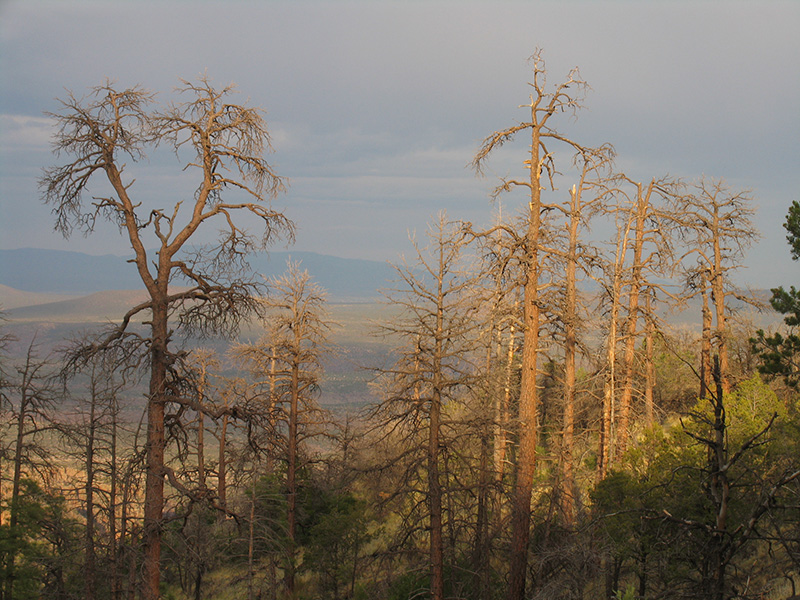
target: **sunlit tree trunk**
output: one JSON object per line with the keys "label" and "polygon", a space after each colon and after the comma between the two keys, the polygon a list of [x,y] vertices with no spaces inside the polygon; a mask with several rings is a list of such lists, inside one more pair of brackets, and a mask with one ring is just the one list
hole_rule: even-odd
{"label": "sunlit tree trunk", "polygon": [[620,222],[620,214],[617,212],[617,237],[615,245],[615,255],[613,263],[609,265],[611,272],[610,280],[607,291],[610,303],[608,321],[608,332],[606,342],[606,354],[607,376],[604,387],[601,425],[598,454],[598,480],[604,479],[610,468],[614,457],[614,452],[616,432],[615,422],[616,408],[616,375],[618,332],[619,313],[621,304],[622,272],[627,251],[630,228],[630,220],[626,218],[624,227]]}
{"label": "sunlit tree trunk", "polygon": [[646,236],[646,221],[650,208],[650,200],[656,180],[651,180],[647,190],[643,192],[641,184],[637,184],[633,244],[633,253],[628,290],[628,300],[623,363],[623,379],[620,397],[619,416],[617,434],[617,449],[620,457],[624,454],[627,449],[628,444],[634,385],[635,365],[637,334],[637,326],[640,311],[639,307],[640,295],[643,283],[643,253]]}
{"label": "sunlit tree trunk", "polygon": [[574,410],[576,381],[577,319],[577,258],[578,228],[581,216],[579,190],[574,186],[572,187],[568,226],[569,230],[566,259],[564,309],[563,319],[564,329],[564,400],[560,465],[561,469],[560,479],[561,487],[559,498],[564,521],[567,526],[573,525],[575,516],[574,479]]}
{"label": "sunlit tree trunk", "polygon": [[652,295],[652,291],[650,288],[645,297],[645,316],[646,320],[645,327],[645,422],[648,427],[652,426],[655,422],[654,411],[654,391],[656,383],[655,378],[654,351],[655,319]]}
{"label": "sunlit tree trunk", "polygon": [[[509,326],[504,367],[504,380],[502,393],[497,396],[494,453],[494,459],[497,487],[501,489],[505,474],[505,469],[507,460],[508,438],[508,428],[512,395],[514,358],[516,350],[516,329],[513,321]],[[502,347],[500,340],[498,346],[498,355],[500,355]]]}
{"label": "sunlit tree trunk", "polygon": [[143,595],[146,600],[158,600],[160,583],[161,533],[164,499],[164,471],[165,433],[164,426],[167,368],[170,358],[167,351],[167,327],[168,317],[166,297],[166,282],[163,282],[163,297],[153,300],[151,334],[151,374],[149,388],[147,423],[146,461],[147,466],[145,487],[144,520],[142,534],[144,552],[143,557]]}
{"label": "sunlit tree trunk", "polygon": [[712,374],[711,369],[712,339],[712,328],[713,320],[709,302],[709,288],[707,279],[704,270],[701,274],[702,321],[700,371],[700,389],[699,398],[706,398],[710,387]]}
{"label": "sunlit tree trunk", "polygon": [[299,368],[299,364],[295,361],[291,366],[291,376],[290,405],[288,418],[287,481],[287,523],[288,545],[287,551],[288,557],[284,578],[285,586],[290,597],[294,594],[295,580],[296,541],[297,473],[298,416],[299,406]]}
{"label": "sunlit tree trunk", "polygon": [[84,575],[84,595],[87,600],[94,600],[96,589],[96,567],[95,528],[94,479],[96,467],[95,462],[95,438],[97,427],[96,412],[99,399],[97,375],[93,368],[90,379],[90,399],[85,448],[85,470],[86,474],[85,491],[85,507],[86,517],[84,537],[85,542]]}
{"label": "sunlit tree trunk", "polygon": [[712,213],[712,221],[713,273],[711,280],[712,299],[714,303],[716,314],[716,328],[717,350],[719,358],[719,376],[722,393],[727,394],[730,390],[728,347],[728,334],[726,316],[726,293],[724,287],[723,252],[721,236],[722,225],[720,221],[720,212],[719,205],[715,203],[711,205]]}
{"label": "sunlit tree trunk", "polygon": [[119,472],[118,463],[118,437],[119,415],[119,403],[116,395],[112,400],[111,414],[110,465],[109,477],[110,477],[108,514],[109,530],[109,537],[108,558],[110,566],[111,594],[112,600],[119,600],[121,589],[119,573],[120,546],[117,536],[118,525],[117,520],[118,485]]}

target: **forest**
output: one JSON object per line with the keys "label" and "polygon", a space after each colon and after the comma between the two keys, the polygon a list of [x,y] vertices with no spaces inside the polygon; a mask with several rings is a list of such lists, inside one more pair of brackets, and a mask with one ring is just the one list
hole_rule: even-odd
{"label": "forest", "polygon": [[[42,171],[40,191],[64,237],[118,227],[147,297],[113,322],[62,341],[55,351],[44,353],[34,337],[20,356],[6,319],[0,326],[0,600],[457,599],[779,599],[800,597],[800,370],[800,291],[776,287],[769,302],[736,285],[734,274],[759,234],[752,222],[754,196],[710,175],[694,181],[657,173],[642,181],[618,170],[612,144],[590,148],[569,135],[588,89],[577,68],[553,85],[540,51],[530,58],[529,98],[509,98],[509,126],[487,134],[470,161],[477,177],[489,173],[493,156],[516,152],[518,172],[499,179],[486,206],[519,207],[515,212],[497,210],[488,228],[442,213],[434,216],[385,291],[385,319],[372,325],[373,335],[391,348],[387,361],[366,366],[375,402],[348,414],[326,410],[320,402],[325,361],[337,352],[325,291],[295,262],[283,276],[264,279],[250,269],[248,257],[282,240],[291,242],[296,224],[272,205],[288,184],[265,157],[273,148],[262,110],[232,101],[232,87],[216,88],[208,78],[182,82],[177,101],[163,105],[145,88],[118,89],[108,81],[80,96],[67,95],[54,115],[54,165]],[[137,195],[137,168],[150,153],[168,149],[187,192],[180,199]],[[800,202],[791,204],[784,225],[791,257],[800,260]],[[755,325],[747,314],[771,314],[773,326]],[[206,229],[219,233],[215,242],[199,243]],[[244,326],[259,333],[251,339],[238,335]]]}

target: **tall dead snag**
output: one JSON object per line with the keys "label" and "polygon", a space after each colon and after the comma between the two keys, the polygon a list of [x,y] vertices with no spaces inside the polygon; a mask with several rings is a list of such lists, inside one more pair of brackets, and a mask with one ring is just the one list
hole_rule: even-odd
{"label": "tall dead snag", "polygon": [[[208,484],[209,471],[206,462],[206,449],[205,436],[208,426],[206,420],[206,416],[223,413],[222,419],[227,418],[226,411],[217,405],[214,400],[216,391],[214,371],[219,369],[220,364],[213,350],[203,347],[192,349],[187,360],[188,378],[192,381],[190,393],[194,395],[193,411],[195,415],[194,422],[187,427],[189,431],[183,432],[185,446],[183,471],[191,489],[189,506],[185,510],[184,524],[179,533],[181,541],[191,548],[191,552],[185,555],[185,570],[193,574],[194,595],[196,599],[202,598],[202,589],[204,576],[212,567],[216,548],[205,517],[210,507],[220,509],[218,513],[220,520],[225,517],[225,506],[214,495],[214,490]],[[194,429],[194,449],[190,437],[191,429]],[[195,465],[191,460],[192,449],[195,457]]]}
{"label": "tall dead snag", "polygon": [[[67,237],[75,230],[88,234],[105,218],[120,229],[135,257],[131,259],[148,294],[148,300],[130,309],[102,342],[85,346],[75,357],[79,361],[122,340],[136,340],[148,356],[150,378],[147,399],[147,457],[143,541],[144,551],[142,594],[146,600],[156,600],[159,595],[162,513],[164,505],[164,480],[165,416],[168,404],[177,399],[172,392],[176,354],[171,350],[172,326],[193,328],[203,333],[230,331],[260,307],[254,294],[258,286],[248,279],[244,257],[248,251],[266,246],[278,234],[292,235],[293,225],[284,215],[271,209],[269,202],[285,185],[262,156],[270,146],[266,125],[259,110],[228,102],[232,87],[216,90],[206,78],[194,83],[184,81],[178,91],[185,100],[154,111],[152,94],[138,87],[118,91],[110,82],[91,90],[87,97],[79,99],[69,93],[59,114],[51,114],[58,126],[54,141],[54,153],[71,157],[71,162],[46,170],[40,182],[45,202],[53,207],[57,230]],[[150,148],[163,144],[173,149],[180,164],[176,170],[196,174],[194,194],[181,192],[180,198],[152,200],[134,197],[134,179],[125,161],[138,162]],[[196,233],[213,225],[221,228],[218,245],[200,248],[194,246]],[[256,238],[234,223],[237,213],[248,213],[263,225],[263,234]],[[149,328],[144,336],[129,325],[144,313]],[[181,291],[170,289],[168,284],[189,286]],[[83,200],[87,192],[94,198],[88,205]]]}
{"label": "tall dead snag", "polygon": [[597,475],[598,480],[604,479],[609,470],[612,457],[612,450],[615,438],[616,391],[617,375],[616,371],[619,322],[623,298],[622,294],[624,267],[626,262],[633,218],[632,213],[619,210],[612,210],[616,231],[614,242],[613,256],[603,263],[603,271],[600,282],[604,290],[602,301],[608,305],[606,321],[608,325],[605,357],[607,372],[604,388],[598,450]]}
{"label": "tall dead snag", "polygon": [[[749,301],[735,289],[730,280],[730,272],[741,266],[745,250],[760,237],[751,219],[754,213],[751,196],[748,191],[734,192],[721,180],[702,178],[694,187],[695,192],[674,198],[674,210],[681,234],[688,248],[682,258],[696,257],[702,294],[704,299],[703,318],[704,327],[703,348],[707,348],[705,328],[711,324],[706,301],[707,295],[710,291],[716,325],[713,340],[719,359],[720,378],[723,394],[731,390],[728,350],[728,334],[727,319],[730,311],[729,300],[733,297]],[[704,371],[709,359],[703,354]],[[704,377],[703,390],[707,392]]]}
{"label": "tall dead snag", "polygon": [[[623,336],[624,345],[622,383],[619,402],[619,417],[617,421],[616,444],[612,457],[624,454],[628,446],[635,378],[636,346],[639,330],[638,324],[642,317],[640,304],[642,292],[648,289],[651,294],[657,277],[666,273],[672,252],[669,231],[670,224],[667,213],[654,203],[659,198],[674,196],[672,183],[665,179],[652,179],[647,186],[623,177],[633,188],[634,193],[625,196],[629,208],[632,233],[630,238],[631,262],[627,269],[623,284],[627,290],[627,315]],[[650,315],[644,315],[645,319],[650,319]]]}
{"label": "tall dead snag", "polygon": [[196,379],[196,412],[195,430],[196,477],[199,495],[203,496],[208,492],[205,443],[206,424],[205,420],[207,399],[210,393],[212,370],[219,369],[220,365],[214,351],[207,348],[198,348],[191,351],[192,365]]}
{"label": "tall dead snag", "polygon": [[492,409],[492,459],[496,488],[499,492],[505,479],[510,427],[510,416],[512,400],[516,390],[514,369],[521,319],[519,300],[523,283],[520,276],[521,241],[517,233],[520,228],[516,222],[505,223],[499,214],[497,224],[488,231],[476,232],[469,225],[469,232],[479,241],[483,264],[479,268],[493,289],[489,293],[486,304],[490,306],[486,319],[484,334],[486,356],[484,369],[485,373],[484,380],[487,393],[494,398]]}
{"label": "tall dead snag", "polygon": [[473,161],[474,168],[480,173],[492,152],[511,140],[520,132],[527,132],[531,136],[528,157],[523,163],[528,173],[527,180],[505,179],[495,191],[495,195],[520,187],[525,188],[528,198],[527,226],[524,233],[525,275],[523,306],[524,343],[522,351],[522,369],[519,404],[520,437],[512,504],[512,537],[510,549],[510,575],[508,593],[509,600],[520,600],[524,597],[530,532],[530,509],[536,462],[538,396],[536,387],[540,321],[539,292],[540,259],[539,248],[542,225],[542,178],[545,174],[551,181],[555,174],[553,156],[548,149],[548,144],[558,141],[580,151],[578,144],[558,133],[549,122],[554,115],[566,112],[574,113],[581,105],[582,93],[588,85],[580,79],[577,69],[572,70],[565,81],[551,91],[547,90],[545,64],[540,50],[531,57],[533,73],[529,103],[521,107],[529,111],[528,120],[509,128],[495,132],[484,140]]}
{"label": "tall dead snag", "polygon": [[576,378],[576,364],[579,348],[579,333],[583,319],[579,311],[578,281],[581,274],[587,274],[596,261],[596,251],[584,244],[580,237],[581,229],[586,227],[591,216],[599,211],[601,203],[609,193],[608,180],[610,163],[613,158],[613,148],[606,146],[596,150],[588,150],[575,157],[581,169],[580,182],[572,187],[568,203],[549,205],[562,213],[565,220],[566,240],[557,240],[558,246],[545,250],[557,264],[556,283],[558,298],[555,302],[555,318],[564,356],[562,427],[557,496],[564,522],[568,526],[574,524],[576,505],[574,471],[574,445]]}
{"label": "tall dead snag", "polygon": [[[417,255],[414,265],[397,268],[401,288],[388,293],[390,302],[402,311],[400,317],[382,327],[384,334],[399,339],[403,345],[394,364],[382,373],[386,389],[386,399],[371,411],[377,432],[396,449],[392,466],[402,471],[396,493],[404,495],[411,503],[410,514],[402,515],[406,526],[401,535],[410,540],[427,531],[428,560],[431,599],[444,599],[445,526],[449,525],[444,508],[447,453],[452,452],[457,428],[453,415],[474,378],[474,368],[469,359],[477,344],[478,312],[481,304],[479,295],[475,293],[475,280],[464,267],[463,248],[467,237],[459,226],[447,222],[443,214],[430,228],[428,248],[415,247]],[[421,489],[423,501],[414,498]]]}
{"label": "tall dead snag", "polygon": [[[318,284],[312,281],[307,271],[301,271],[296,263],[290,263],[286,274],[269,282],[274,293],[265,301],[267,335],[257,344],[237,346],[235,355],[254,371],[268,376],[254,397],[262,409],[267,408],[267,419],[274,423],[280,438],[281,455],[274,457],[286,463],[285,493],[287,526],[286,533],[286,559],[284,567],[284,584],[287,597],[294,597],[297,555],[298,490],[300,485],[299,476],[309,462],[305,446],[309,439],[323,434],[325,425],[329,421],[316,403],[321,372],[321,359],[327,344],[326,338],[328,329],[324,310],[325,294]],[[267,394],[266,403],[260,396]]]}
{"label": "tall dead snag", "polygon": [[644,395],[645,403],[645,423],[647,427],[653,426],[655,420],[654,415],[655,411],[654,400],[654,394],[656,383],[655,376],[654,353],[654,338],[656,330],[655,309],[655,302],[652,288],[648,288],[645,293],[645,391]]}
{"label": "tall dead snag", "polygon": [[681,300],[687,301],[700,295],[701,301],[701,334],[700,341],[699,388],[698,397],[702,399],[707,397],[712,387],[712,378],[713,319],[710,301],[711,293],[707,267],[702,259],[698,259],[694,265],[681,265],[684,282]]}

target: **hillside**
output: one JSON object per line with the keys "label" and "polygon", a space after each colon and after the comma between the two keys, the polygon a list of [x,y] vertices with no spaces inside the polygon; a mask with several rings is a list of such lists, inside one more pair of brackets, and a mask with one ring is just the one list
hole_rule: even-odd
{"label": "hillside", "polygon": [[22,291],[8,286],[0,284],[0,310],[6,311],[20,307],[26,307],[62,301],[71,299],[77,296],[73,295],[31,292]]}
{"label": "hillside", "polygon": [[6,311],[8,319],[14,322],[88,323],[98,323],[118,321],[132,307],[146,300],[146,292],[135,290],[110,290],[95,293],[85,296],[26,306],[20,306]]}

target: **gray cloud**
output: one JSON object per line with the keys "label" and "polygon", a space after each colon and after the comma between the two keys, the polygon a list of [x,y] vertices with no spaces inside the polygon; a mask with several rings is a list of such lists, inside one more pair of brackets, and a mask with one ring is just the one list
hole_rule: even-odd
{"label": "gray cloud", "polygon": [[[424,229],[426,220],[444,207],[453,218],[490,221],[492,208],[486,196],[495,180],[475,178],[466,166],[483,137],[524,117],[529,70],[524,57],[543,47],[553,83],[577,65],[592,87],[578,121],[561,120],[563,130],[589,144],[614,143],[620,166],[641,180],[667,173],[690,178],[705,174],[726,178],[732,186],[752,188],[760,209],[758,223],[766,238],[752,253],[750,275],[757,285],[784,283],[791,265],[780,225],[789,202],[797,198],[800,121],[800,42],[795,30],[800,18],[800,4],[791,2],[263,2],[27,2],[11,0],[0,5],[0,100],[2,225],[0,231],[1,246],[64,247],[54,233],[48,210],[37,204],[36,178],[40,168],[55,161],[43,146],[47,127],[41,111],[56,110],[66,87],[79,94],[109,76],[125,86],[140,83],[166,97],[179,78],[207,72],[217,84],[238,83],[242,99],[266,108],[276,152],[269,160],[292,180],[289,193],[279,200],[300,225],[298,248],[343,255],[387,258],[405,250],[407,229]],[[175,164],[157,157],[148,166],[159,178],[136,189],[154,200],[186,194],[184,178],[169,174]],[[86,251],[123,253],[114,231],[69,241],[69,247]],[[491,172],[502,175],[518,170],[522,156],[511,147],[492,160]],[[511,208],[523,202],[511,196],[504,202]]]}

